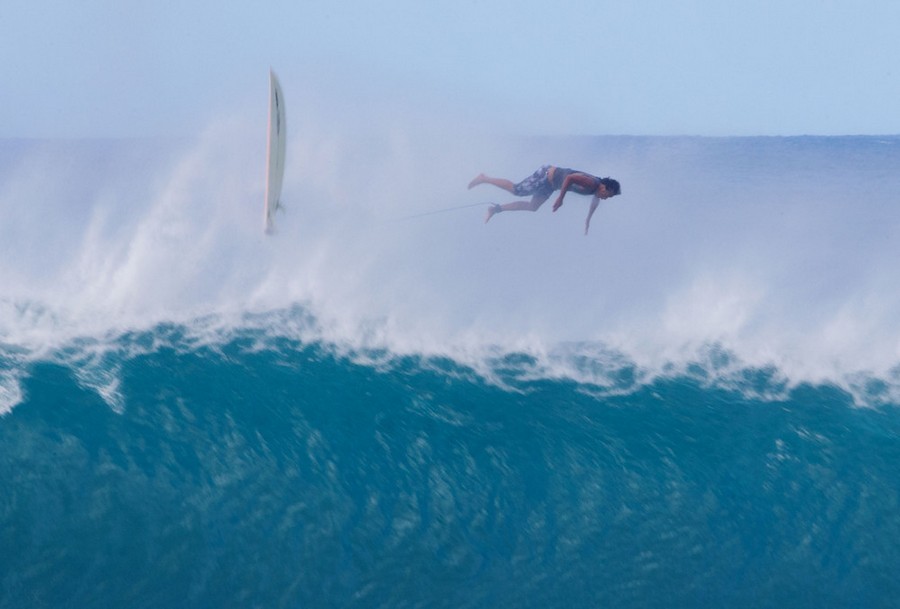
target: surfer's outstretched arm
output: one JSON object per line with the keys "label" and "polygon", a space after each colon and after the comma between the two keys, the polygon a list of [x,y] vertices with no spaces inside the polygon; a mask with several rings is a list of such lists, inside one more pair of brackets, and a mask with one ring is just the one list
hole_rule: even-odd
{"label": "surfer's outstretched arm", "polygon": [[560,187],[560,192],[553,206],[553,212],[557,211],[562,206],[564,197],[567,192],[573,185],[588,188],[593,186],[595,178],[592,177],[580,172],[575,172],[565,177]]}
{"label": "surfer's outstretched arm", "polygon": [[591,220],[591,219],[599,204],[600,199],[597,196],[593,197],[585,223],[585,229],[584,233],[587,237]]}

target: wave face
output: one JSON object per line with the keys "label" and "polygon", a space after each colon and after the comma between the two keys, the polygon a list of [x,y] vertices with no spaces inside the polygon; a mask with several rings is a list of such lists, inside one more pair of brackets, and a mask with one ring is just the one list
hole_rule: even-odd
{"label": "wave face", "polygon": [[[693,606],[890,607],[900,591],[895,574],[900,567],[897,470],[900,459],[900,417],[896,408],[857,408],[847,394],[834,388],[803,386],[781,400],[753,399],[748,392],[711,387],[698,378],[674,377],[612,393],[567,380],[529,378],[534,359],[512,353],[493,361],[495,382],[447,358],[402,357],[366,364],[322,346],[241,331],[218,345],[195,346],[185,327],[164,326],[118,339],[119,355],[105,358],[116,369],[122,410],[116,413],[97,392],[85,389],[76,366],[47,362],[30,364],[23,381],[23,400],[0,421],[0,552],[0,607],[223,607],[444,607]],[[759,392],[773,380],[762,371],[744,380]]]}
{"label": "wave face", "polygon": [[[495,138],[399,128],[378,139],[323,133],[300,117],[288,150],[283,213],[274,238],[262,235],[263,141],[237,122],[222,122],[192,141],[3,141],[0,152],[0,522],[0,607],[223,607],[397,607],[696,606],[889,607],[897,596],[900,439],[900,238],[899,138]],[[624,194],[601,205],[585,238],[586,197],[570,196],[559,212],[503,213],[484,226],[482,203],[510,200],[498,189],[464,187],[479,171],[519,180],[547,161],[618,178]]]}

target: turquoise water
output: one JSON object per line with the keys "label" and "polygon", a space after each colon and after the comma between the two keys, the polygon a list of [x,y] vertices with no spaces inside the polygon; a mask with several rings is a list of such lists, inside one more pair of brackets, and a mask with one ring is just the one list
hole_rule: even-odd
{"label": "turquoise water", "polygon": [[23,401],[1,420],[0,581],[3,607],[309,607],[519,607],[578,606],[891,607],[898,591],[900,420],[897,408],[860,409],[835,388],[800,386],[783,399],[763,402],[682,377],[661,380],[615,396],[594,396],[595,388],[564,380],[516,381],[516,372],[529,358],[512,356],[495,364],[510,386],[493,386],[452,361],[403,358],[381,368],[354,363],[322,347],[285,341],[259,352],[241,337],[213,348],[184,348],[163,328],[168,345],[119,362],[124,410],[117,414],[94,392],[84,390],[66,365],[36,362],[27,369]]}
{"label": "turquoise water", "polygon": [[[274,240],[262,237],[258,180],[239,171],[252,151],[230,153],[220,143],[6,142],[0,149],[0,205],[8,219],[0,233],[0,600],[0,607],[893,607],[900,592],[900,392],[900,285],[896,276],[900,142],[895,138],[586,138],[513,142],[501,162],[527,176],[539,154],[553,153],[561,165],[602,167],[623,182],[623,195],[597,211],[589,238],[582,237],[585,200],[570,198],[559,212],[500,215],[484,226],[480,209],[467,208],[408,221],[408,212],[503,199],[501,192],[464,190],[475,166],[439,156],[450,184],[414,197],[401,184],[374,190],[370,201],[341,179],[288,166],[285,215]],[[384,169],[431,163],[395,143],[349,148],[329,160],[342,168],[379,148],[381,161],[356,169],[371,184]]]}

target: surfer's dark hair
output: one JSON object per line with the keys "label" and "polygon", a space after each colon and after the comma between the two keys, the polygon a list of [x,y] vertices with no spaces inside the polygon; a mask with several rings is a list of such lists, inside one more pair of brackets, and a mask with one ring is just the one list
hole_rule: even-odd
{"label": "surfer's dark hair", "polygon": [[600,183],[604,185],[607,192],[609,192],[612,196],[619,195],[621,192],[620,184],[616,179],[608,178],[601,178]]}

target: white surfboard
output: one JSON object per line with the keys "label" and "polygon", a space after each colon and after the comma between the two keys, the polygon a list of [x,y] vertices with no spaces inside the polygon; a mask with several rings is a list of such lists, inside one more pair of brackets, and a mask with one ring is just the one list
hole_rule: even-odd
{"label": "white surfboard", "polygon": [[265,232],[271,234],[274,230],[274,215],[281,206],[280,200],[285,164],[286,134],[286,123],[284,97],[278,80],[274,72],[270,70],[270,100],[268,126],[267,174],[265,200]]}

